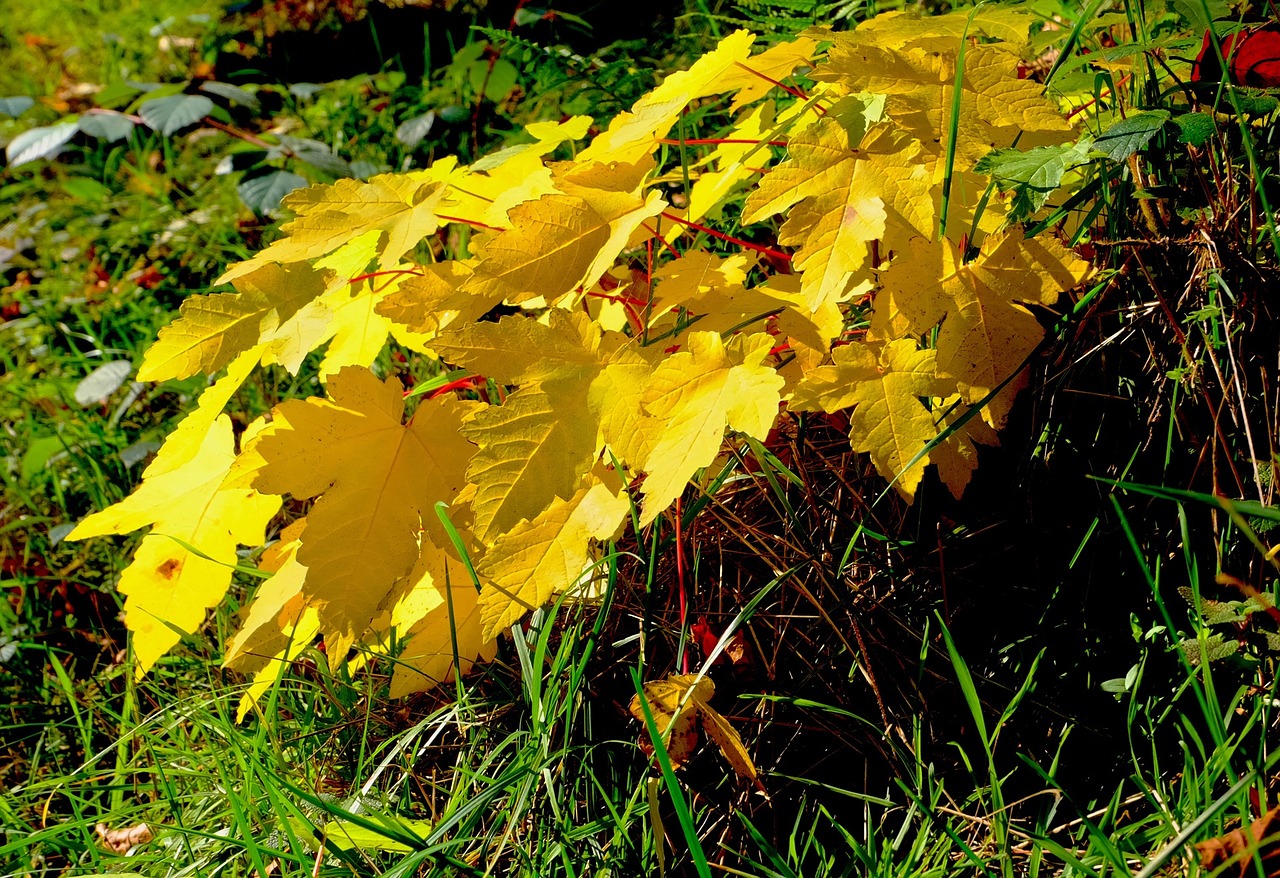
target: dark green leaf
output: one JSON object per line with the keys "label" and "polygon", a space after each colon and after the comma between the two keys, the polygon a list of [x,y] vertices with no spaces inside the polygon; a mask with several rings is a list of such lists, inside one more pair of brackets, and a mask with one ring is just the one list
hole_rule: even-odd
{"label": "dark green leaf", "polygon": [[281,199],[292,191],[307,185],[307,180],[299,175],[281,170],[275,170],[262,175],[243,180],[237,188],[242,202],[259,215],[273,215],[279,210]]}
{"label": "dark green leaf", "polygon": [[990,175],[1001,189],[1014,192],[1011,219],[1015,221],[1029,217],[1043,207],[1052,193],[1058,188],[1065,173],[1070,169],[1087,162],[1090,143],[1086,138],[1079,143],[1034,148],[1025,152],[1014,149],[1001,149],[990,152],[973,167],[978,172]]}
{"label": "dark green leaf", "polygon": [[395,138],[409,150],[415,149],[430,131],[434,124],[436,117],[434,111],[429,111],[423,114],[410,118],[399,125],[395,133]]}
{"label": "dark green leaf", "polygon": [[235,105],[244,106],[255,111],[260,110],[260,103],[256,95],[236,86],[224,82],[209,81],[201,84],[200,90],[226,100]]}
{"label": "dark green leaf", "polygon": [[1142,148],[1155,136],[1168,120],[1171,115],[1164,109],[1133,114],[1111,125],[1095,141],[1092,155],[1104,157],[1116,162],[1122,162]]}

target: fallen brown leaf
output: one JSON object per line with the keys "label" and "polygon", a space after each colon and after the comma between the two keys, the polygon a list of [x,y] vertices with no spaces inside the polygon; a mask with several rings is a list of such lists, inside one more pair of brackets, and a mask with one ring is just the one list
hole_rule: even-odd
{"label": "fallen brown leaf", "polygon": [[1239,829],[1194,845],[1200,857],[1200,868],[1207,870],[1216,870],[1230,864],[1228,869],[1215,873],[1223,878],[1238,876],[1245,878],[1258,875],[1253,856],[1255,852],[1262,865],[1262,874],[1270,878],[1280,877],[1280,805],[1263,814],[1246,829]]}
{"label": "fallen brown leaf", "polygon": [[134,847],[149,842],[154,838],[148,824],[142,823],[123,829],[109,829],[104,823],[99,823],[95,828],[100,841],[112,852],[118,854],[124,854]]}

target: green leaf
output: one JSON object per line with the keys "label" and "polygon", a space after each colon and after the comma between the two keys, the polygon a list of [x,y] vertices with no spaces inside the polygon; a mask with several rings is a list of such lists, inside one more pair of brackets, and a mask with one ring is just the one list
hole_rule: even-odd
{"label": "green leaf", "polygon": [[236,189],[243,203],[259,215],[274,215],[279,209],[282,198],[295,190],[307,186],[307,180],[299,175],[291,172],[280,170],[273,170],[261,175],[244,179]]}
{"label": "green leaf", "polygon": [[37,127],[21,133],[14,137],[6,147],[6,151],[9,167],[15,167],[28,162],[56,155],[78,130],[77,122],[64,122],[56,125]]}
{"label": "green leaf", "polygon": [[124,381],[132,371],[132,363],[126,360],[115,360],[100,365],[79,382],[74,391],[75,401],[82,406],[97,404],[105,401]]}
{"label": "green leaf", "polygon": [[335,154],[328,145],[312,139],[283,136],[279,138],[279,154],[286,154],[305,162],[321,171],[336,177],[347,177],[352,175],[349,163]]}
{"label": "green leaf", "polygon": [[214,108],[213,102],[209,98],[199,95],[177,94],[150,100],[142,104],[137,111],[145,124],[164,135],[169,136],[180,130],[201,120]]}
{"label": "green leaf", "polygon": [[1060,185],[1064,174],[1072,168],[1087,163],[1091,143],[1087,137],[1077,143],[1033,148],[1025,152],[1014,149],[997,149],[987,154],[975,164],[974,170],[991,176],[1000,188],[1014,191],[1011,219],[1015,221],[1029,217],[1041,209]]}
{"label": "green leaf", "polygon": [[259,110],[261,106],[257,96],[239,87],[226,83],[214,81],[201,83],[200,90],[207,93],[224,99],[234,105],[243,106],[255,111]]}
{"label": "green leaf", "polygon": [[402,123],[396,130],[395,135],[396,140],[410,150],[415,149],[430,131],[434,124],[436,116],[433,110],[411,118]]}
{"label": "green leaf", "polygon": [[8,97],[0,98],[0,114],[8,116],[12,118],[17,118],[34,104],[34,100],[26,96],[14,96]]}
{"label": "green leaf", "polygon": [[125,138],[134,130],[135,122],[128,116],[120,113],[108,112],[92,112],[82,117],[78,122],[79,130],[88,135],[109,142],[115,142]]}
{"label": "green leaf", "polygon": [[1111,125],[1096,139],[1091,155],[1107,158],[1116,162],[1122,162],[1142,148],[1156,135],[1169,119],[1170,113],[1164,109],[1133,114]]}

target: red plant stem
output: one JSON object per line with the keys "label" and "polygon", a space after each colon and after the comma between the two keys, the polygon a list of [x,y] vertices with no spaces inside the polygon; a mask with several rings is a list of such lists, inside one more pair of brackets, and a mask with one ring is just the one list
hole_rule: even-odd
{"label": "red plant stem", "polygon": [[[642,223],[642,227],[661,242],[666,249],[676,258],[682,258],[682,254],[669,242],[660,233],[657,229],[647,223]],[[649,273],[651,277],[652,274],[652,259],[650,257]]]}
{"label": "red plant stem", "polygon": [[201,120],[201,124],[207,125],[249,143],[270,150],[274,145],[252,134],[207,116]]}
{"label": "red plant stem", "polygon": [[694,222],[683,219],[667,212],[662,212],[661,216],[679,224],[687,226],[710,235],[718,239],[788,262],[792,259],[790,255],[766,246],[742,240]]}
{"label": "red plant stem", "polygon": [[708,145],[731,144],[747,144],[751,145],[766,144],[774,146],[784,147],[788,145],[786,141],[764,141],[752,139],[726,138],[696,138],[683,140],[668,138],[659,138],[657,143],[668,145]]}
{"label": "red plant stem", "polygon": [[397,269],[393,270],[386,270],[367,273],[350,278],[347,282],[349,285],[384,276],[408,274],[416,276],[421,276],[421,272],[409,269]]}
{"label": "red plant stem", "polygon": [[[678,582],[678,593],[680,629],[682,633],[686,630],[687,618],[687,600],[685,582],[685,568],[683,548],[682,517],[682,499],[677,497],[675,508],[675,524],[676,558]],[[681,673],[689,674],[689,650],[682,650],[681,665]]]}
{"label": "red plant stem", "polygon": [[478,228],[500,232],[506,231],[509,229],[484,224],[477,221],[447,215],[437,214],[437,218],[449,222],[455,222]]}
{"label": "red plant stem", "polygon": [[485,383],[487,380],[484,376],[474,375],[460,378],[443,385],[428,395],[427,399],[434,399],[447,393]]}
{"label": "red plant stem", "polygon": [[802,90],[796,87],[786,85],[779,81],[771,78],[741,62],[735,62],[736,66],[762,79],[802,100],[808,100],[808,95]]}
{"label": "red plant stem", "polygon": [[[1094,98],[1077,108],[1068,113],[1065,119],[1069,121],[1074,116],[1086,110],[1097,102],[1098,98]],[[1131,74],[1125,74],[1116,85],[1117,90],[1123,87],[1131,77]],[[1113,93],[1112,90],[1108,90],[1103,94],[1098,97],[1108,97]]]}

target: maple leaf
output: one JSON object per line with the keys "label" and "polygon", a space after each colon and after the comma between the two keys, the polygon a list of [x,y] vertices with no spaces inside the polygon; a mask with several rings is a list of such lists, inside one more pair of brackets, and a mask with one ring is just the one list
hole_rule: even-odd
{"label": "maple leaf", "polygon": [[691,187],[684,219],[696,222],[709,215],[716,214],[741,183],[765,169],[772,162],[772,153],[764,142],[767,131],[774,123],[775,108],[771,101],[743,113],[730,131],[724,135],[724,139],[706,159],[706,164],[715,166],[715,170],[701,174]]}
{"label": "maple leaf", "polygon": [[187,415],[167,438],[155,457],[143,472],[143,479],[152,478],[172,472],[185,466],[199,453],[204,439],[230,399],[240,387],[257,363],[261,349],[253,348],[242,353],[229,364],[225,375],[202,392],[194,410]]}
{"label": "maple leaf", "polygon": [[587,404],[590,385],[605,366],[599,352],[601,333],[584,315],[552,311],[547,325],[522,317],[509,317],[496,324],[473,324],[441,336],[436,347],[443,357],[505,383],[523,385],[500,405],[477,410],[461,432],[480,446],[466,474],[478,488],[473,504],[476,534],[486,541],[524,519],[533,519],[556,498],[572,498],[582,476],[590,469],[600,445],[598,423]]}
{"label": "maple leaf", "polygon": [[516,206],[509,212],[511,227],[485,242],[472,276],[464,282],[462,290],[478,297],[519,303],[540,297],[551,304],[579,286],[610,238],[609,223],[581,198],[555,193]]}
{"label": "maple leaf", "polygon": [[126,626],[132,631],[139,678],[186,633],[194,632],[204,620],[205,613],[222,599],[230,583],[238,544],[257,545],[263,541],[265,526],[280,504],[279,498],[262,495],[251,489],[224,487],[223,482],[234,459],[234,440],[229,417],[220,415],[203,435],[175,432],[168,442],[192,446],[174,455],[185,462],[163,473],[147,473],[138,489],[126,499],[81,521],[65,539],[76,540],[109,534],[124,534],[145,526],[153,527],[136,549],[131,563],[121,574],[117,589],[126,596],[125,611]]}
{"label": "maple leaf", "polygon": [[[942,321],[937,343],[937,374],[955,379],[964,399],[972,404],[983,397],[1016,371],[1045,335],[1038,321],[1020,302],[1051,306],[1062,292],[1077,285],[1088,275],[1089,265],[1052,239],[1027,239],[1017,230],[987,238],[978,257],[963,266],[948,241],[940,245],[915,238],[880,276],[885,289],[876,298],[873,330],[890,321],[895,310],[905,316],[913,330],[922,334]],[[997,429],[1003,425],[1019,385],[1011,384],[988,404],[984,417]]]}
{"label": "maple leaf", "polygon": [[[893,49],[912,47],[946,50],[955,48],[961,38],[985,36],[991,40],[1005,43],[1009,51],[1019,51],[1027,41],[1030,28],[1040,22],[1035,15],[1022,9],[989,6],[956,10],[943,15],[923,15],[916,11],[892,11],[883,13],[860,23],[852,35],[854,40]],[[818,39],[830,39],[834,32],[824,26],[804,32]]]}
{"label": "maple leaf", "polygon": [[417,274],[404,277],[375,304],[376,312],[418,338],[426,346],[441,331],[455,324],[472,324],[499,303],[500,299],[479,297],[462,291],[461,286],[471,276],[472,266],[465,261],[450,260],[422,267]]}
{"label": "maple leaf", "polygon": [[617,333],[605,333],[584,314],[552,310],[544,323],[515,315],[495,323],[478,323],[440,334],[435,347],[448,361],[478,371],[499,382],[520,387],[501,405],[478,409],[461,431],[479,446],[466,475],[478,488],[473,502],[475,534],[487,543],[522,520],[533,520],[557,498],[569,501],[605,444],[613,444],[620,457],[633,461],[638,420],[644,416],[638,399],[653,370],[655,353],[643,353]]}
{"label": "maple leaf", "polygon": [[783,379],[765,362],[773,345],[772,337],[762,333],[747,337],[737,336],[725,342],[717,332],[690,332],[686,338],[686,349],[659,363],[642,397],[642,406],[649,415],[660,420],[655,439],[643,466],[646,473],[641,527],[649,524],[680,495],[692,474],[714,461],[727,427],[763,440],[776,417]]}
{"label": "maple leaf", "polygon": [[778,43],[744,61],[736,62],[733,69],[726,71],[719,83],[722,90],[736,92],[729,111],[734,112],[764,96],[780,82],[791,76],[798,67],[810,67],[819,42],[802,34],[788,41]]}
{"label": "maple leaf", "polygon": [[657,149],[659,139],[665,136],[675,124],[689,103],[697,98],[727,90],[726,80],[738,70],[736,64],[747,61],[754,36],[744,30],[739,30],[720,41],[716,48],[703,56],[688,69],[668,76],[661,85],[637,101],[629,111],[620,114],[579,154],[578,159],[583,162],[598,161],[634,162]]}
{"label": "maple leaf", "polygon": [[381,383],[366,368],[348,367],[329,378],[329,400],[288,401],[273,409],[273,429],[256,443],[255,453],[263,462],[252,482],[259,490],[302,498],[319,497],[309,514],[296,560],[309,569],[303,595],[317,609],[333,662],[341,661],[347,646],[364,633],[384,597],[418,559],[419,532],[425,528],[438,542],[445,539],[433,511],[434,503],[451,499],[463,486],[462,474],[474,450],[458,431],[469,405],[447,398],[422,403],[408,426],[401,423],[404,406],[401,384],[393,378]]}
{"label": "maple leaf", "polygon": [[481,620],[480,597],[462,564],[447,553],[424,542],[422,554],[406,580],[419,592],[429,589],[435,592],[430,609],[407,629],[403,649],[397,657],[390,689],[391,698],[422,691],[452,680],[459,669],[464,676],[477,661],[486,662],[493,659],[498,645],[494,639],[483,634]]}
{"label": "maple leaf", "polygon": [[259,569],[273,574],[256,591],[245,620],[228,646],[222,665],[252,677],[237,706],[236,723],[241,722],[257,702],[285,672],[291,664],[319,633],[319,619],[316,610],[308,605],[302,592],[308,570],[295,560],[305,522],[303,518],[282,531],[277,542],[263,553]]}
{"label": "maple leaf", "polygon": [[593,473],[569,500],[556,499],[532,520],[524,520],[497,538],[477,567],[477,572],[486,581],[480,596],[482,636],[486,641],[511,625],[528,611],[546,604],[554,595],[567,591],[578,583],[592,561],[590,541],[608,539],[618,530],[630,509],[630,499],[615,477],[608,478],[613,487]]}
{"label": "maple leaf", "polygon": [[285,197],[281,205],[294,212],[296,218],[281,227],[283,236],[251,259],[238,264],[223,274],[218,283],[231,281],[272,262],[287,263],[317,258],[326,255],[364,232],[378,232],[379,268],[390,269],[420,241],[439,227],[436,211],[448,188],[439,178],[440,173],[430,171],[376,176],[365,182],[343,178],[331,185],[318,185],[297,191]]}
{"label": "maple leaf", "polygon": [[307,264],[295,263],[287,265],[266,264],[236,279],[233,284],[238,292],[191,296],[184,301],[177,319],[160,330],[158,340],[146,352],[137,377],[143,381],[158,381],[216,372],[240,354],[273,337],[300,309],[324,293],[324,277]]}
{"label": "maple leaf", "polygon": [[[886,237],[887,232],[911,233],[923,222],[932,230],[932,212],[928,207],[932,182],[918,173],[909,158],[915,150],[892,125],[877,124],[863,136],[859,131],[850,132],[839,118],[824,118],[796,134],[789,142],[789,159],[764,177],[744,204],[744,222],[753,223],[780,212],[792,209],[779,232],[779,242],[800,247],[791,264],[802,271],[802,291],[811,312],[844,299],[850,293],[869,257],[869,242]],[[894,174],[899,165],[913,169]],[[926,206],[921,217],[921,198]]]}
{"label": "maple leaf", "polygon": [[869,452],[877,470],[908,500],[913,498],[929,456],[921,457],[908,471],[907,465],[938,433],[934,415],[921,400],[950,394],[952,386],[936,374],[935,351],[918,349],[913,339],[898,339],[881,347],[865,344],[854,344],[838,347],[832,351],[833,365],[814,368],[797,386],[790,402],[791,409],[833,412],[852,407],[849,417],[849,436],[853,451]]}
{"label": "maple leaf", "polygon": [[[701,719],[703,726],[738,775],[758,783],[757,770],[737,732],[720,713],[708,704],[715,692],[714,683],[705,677],[690,675],[670,675],[664,680],[644,683],[644,696],[655,724],[667,748],[668,755],[674,767],[681,767],[692,754],[697,744],[695,719]],[[634,717],[644,724],[646,715],[638,693],[630,702],[629,709]]]}
{"label": "maple leaf", "polygon": [[[960,499],[978,465],[977,443],[994,446],[999,444],[998,435],[981,417],[973,417],[930,450],[929,459],[934,465],[941,480],[956,499]],[[964,408],[958,404],[962,398],[957,394],[949,398],[934,400],[933,412],[946,414],[938,424],[940,434],[965,414]]]}
{"label": "maple leaf", "polygon": [[[815,80],[831,83],[847,94],[867,92],[886,95],[885,113],[927,152],[939,156],[947,155],[958,57],[959,39],[949,51],[926,45],[892,48],[870,39],[837,34],[826,61],[810,74]],[[1017,139],[1024,148],[1071,139],[1073,130],[1037,82],[1018,78],[1019,55],[996,45],[976,45],[967,47],[964,62],[953,170],[968,171],[989,150],[1008,147]]]}

